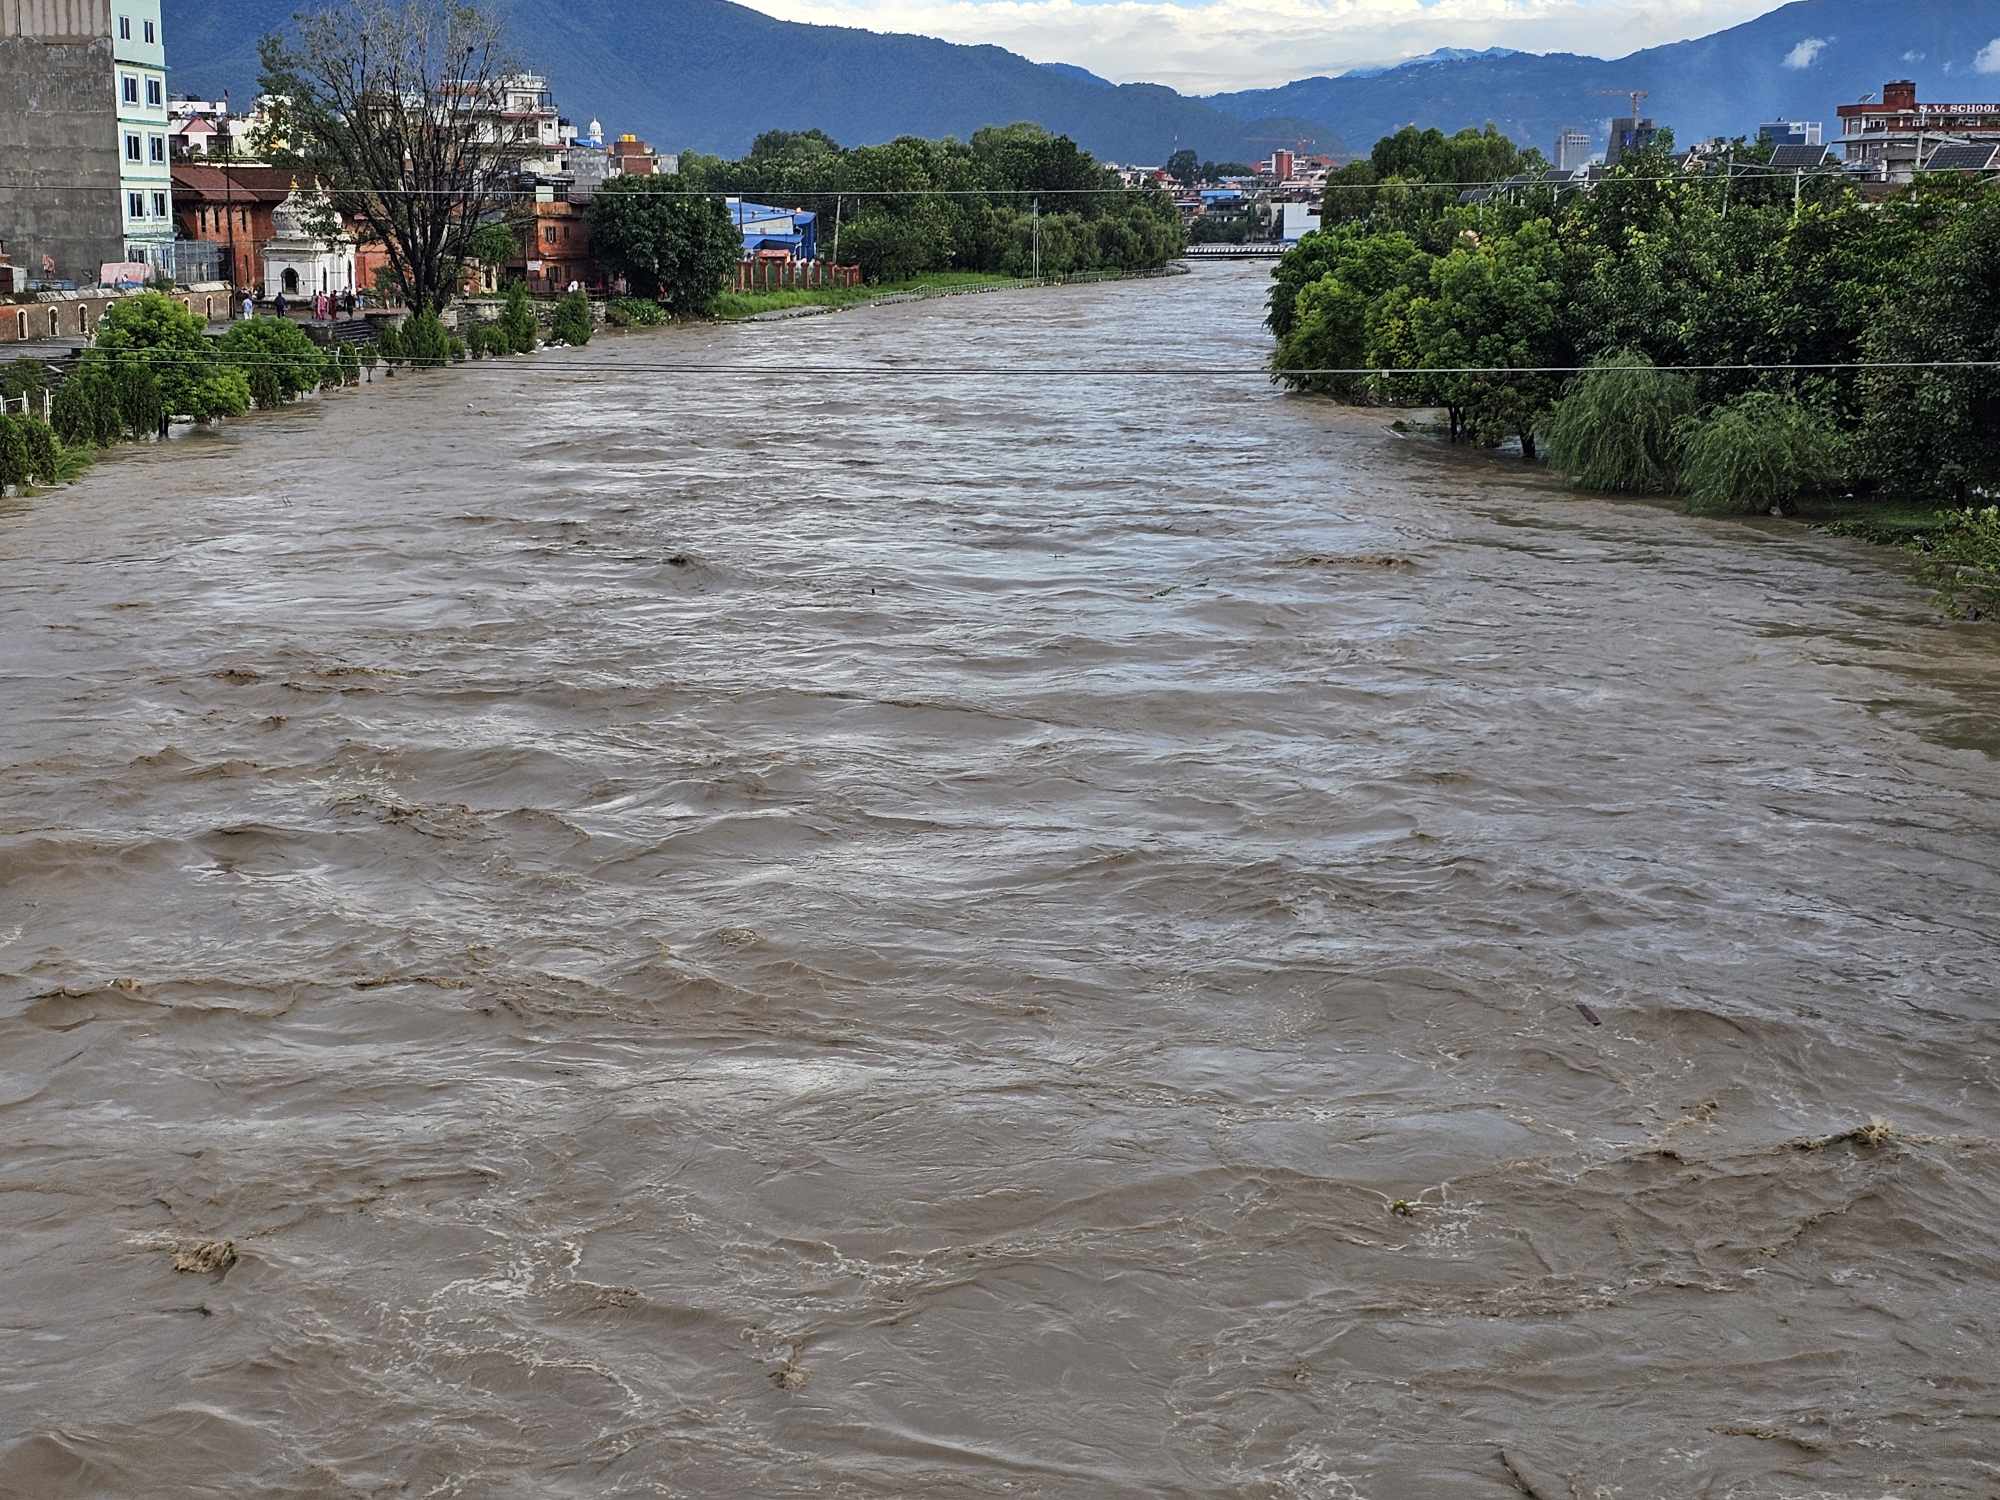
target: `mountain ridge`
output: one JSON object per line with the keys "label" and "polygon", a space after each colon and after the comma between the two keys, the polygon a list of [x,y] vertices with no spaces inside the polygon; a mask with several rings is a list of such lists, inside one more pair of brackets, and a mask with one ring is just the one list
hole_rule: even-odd
{"label": "mountain ridge", "polygon": [[[1833,136],[1836,105],[1899,75],[1917,78],[1923,98],[1981,89],[2000,94],[2000,79],[1972,72],[1978,51],[2000,38],[2000,0],[1909,0],[1887,12],[1870,0],[1797,0],[1723,32],[1604,59],[1577,54],[1448,49],[1387,68],[1195,97],[1150,83],[1113,84],[1071,64],[1040,64],[995,46],[968,46],[926,37],[782,21],[726,0],[572,0],[556,26],[524,0],[495,0],[530,63],[550,76],[559,104],[579,121],[593,116],[662,147],[739,155],[761,129],[817,127],[851,145],[908,134],[967,137],[980,126],[1033,119],[1107,160],[1156,165],[1181,146],[1210,159],[1255,159],[1294,141],[1361,150],[1407,123],[1450,130],[1494,124],[1521,143],[1548,149],[1558,130],[1575,126],[1599,132],[1631,88],[1650,91],[1646,110],[1685,142],[1715,134],[1748,134],[1764,119],[1822,119]],[[257,37],[284,24],[298,0],[163,0],[171,85],[181,95],[254,94]]]}

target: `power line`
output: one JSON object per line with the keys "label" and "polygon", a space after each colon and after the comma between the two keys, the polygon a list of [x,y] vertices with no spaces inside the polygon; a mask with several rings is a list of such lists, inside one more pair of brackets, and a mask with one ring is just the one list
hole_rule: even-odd
{"label": "power line", "polygon": [[[1684,172],[1549,180],[1540,176],[1518,184],[1507,179],[1468,181],[1385,180],[1369,183],[1322,182],[1324,192],[1490,190],[1499,191],[1593,191],[1611,185],[1708,185],[1725,180],[1851,180],[1852,175],[1839,166],[1810,169],[1790,169],[1745,163],[1719,174]],[[741,188],[679,188],[650,190],[646,196],[727,200],[760,194],[772,197],[884,199],[912,197],[982,198],[1131,196],[1155,190],[1147,187],[1035,188],[1031,187],[854,189],[835,186],[788,187],[754,184]],[[475,191],[485,198],[538,199],[540,188],[420,188],[384,185],[320,185],[323,192],[340,195],[390,197],[464,197]],[[104,191],[108,184],[0,183],[0,190],[84,192]],[[1982,176],[1988,169],[1975,167],[1913,167],[1915,176]],[[251,193],[260,190],[241,181],[226,185]]]}
{"label": "power line", "polygon": [[[592,369],[537,363],[531,368],[537,376],[617,381],[628,375],[724,376],[773,380],[793,377],[855,379],[1106,378],[1409,378],[1460,375],[1515,377],[1597,374],[1722,373],[1820,373],[1850,371],[1969,370],[2000,369],[2000,359],[1764,363],[1697,363],[1638,366],[1551,365],[1536,366],[1334,367],[1276,370],[1264,365],[780,365],[674,362],[604,364]],[[223,352],[204,357],[150,350],[96,350],[111,365],[128,365],[311,369],[325,362],[308,355],[233,355]],[[408,361],[399,356],[397,361],[413,369],[451,368],[466,373],[527,373],[530,367],[505,365],[498,360]]]}

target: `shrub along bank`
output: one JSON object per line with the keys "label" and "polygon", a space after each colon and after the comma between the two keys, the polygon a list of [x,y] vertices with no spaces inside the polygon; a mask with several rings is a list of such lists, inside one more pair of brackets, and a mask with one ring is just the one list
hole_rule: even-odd
{"label": "shrub along bank", "polygon": [[1761,176],[1751,149],[1738,175],[1683,173],[1666,146],[1633,155],[1587,192],[1534,187],[1470,204],[1414,175],[1343,189],[1327,230],[1306,237],[1275,269],[1267,322],[1277,338],[1273,375],[1290,386],[1360,402],[1443,408],[1451,439],[1490,447],[1514,439],[1527,459],[1545,458],[1581,489],[1681,496],[1691,510],[1712,514],[1788,512],[1838,497],[1942,508],[1945,518],[1917,542],[1942,560],[1931,572],[1952,609],[1989,610],[2000,554],[1981,509],[2000,488],[2000,371],[1979,362],[2000,360],[2000,191],[1974,181],[1928,179],[1887,202],[1866,205],[1845,181]]}

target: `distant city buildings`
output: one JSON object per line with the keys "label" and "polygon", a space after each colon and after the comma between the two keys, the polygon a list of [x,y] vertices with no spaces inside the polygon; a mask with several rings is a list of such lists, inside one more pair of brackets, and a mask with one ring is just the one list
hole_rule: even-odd
{"label": "distant city buildings", "polygon": [[1555,145],[1553,164],[1556,169],[1565,172],[1572,172],[1588,163],[1594,154],[1594,137],[1579,129],[1565,129],[1559,133]]}
{"label": "distant city buildings", "polygon": [[1643,151],[1652,145],[1662,129],[1652,118],[1625,116],[1611,120],[1605,159],[1606,167],[1616,166],[1625,155]]}

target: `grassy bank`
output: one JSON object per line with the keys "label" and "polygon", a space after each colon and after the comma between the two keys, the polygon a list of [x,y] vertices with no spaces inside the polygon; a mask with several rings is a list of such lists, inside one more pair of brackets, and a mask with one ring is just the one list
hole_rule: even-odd
{"label": "grassy bank", "polygon": [[859,286],[724,293],[716,302],[714,316],[727,321],[802,307],[847,307],[892,296],[920,296],[1023,284],[1016,279],[996,274],[961,272],[938,272],[902,281]]}
{"label": "grassy bank", "polygon": [[1948,522],[1937,507],[1877,501],[1838,500],[1802,506],[1799,518],[1827,533],[1887,545],[1921,545],[1945,528]]}

